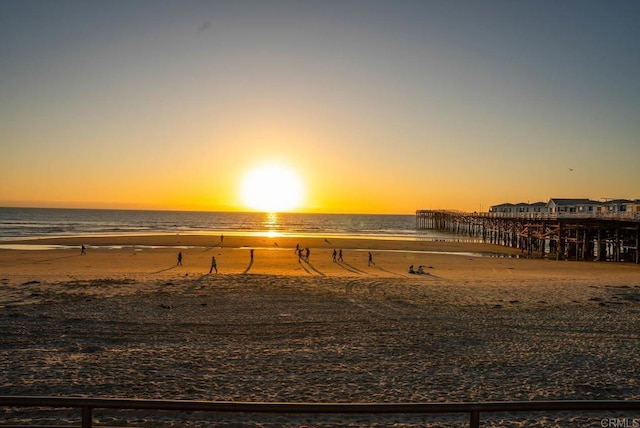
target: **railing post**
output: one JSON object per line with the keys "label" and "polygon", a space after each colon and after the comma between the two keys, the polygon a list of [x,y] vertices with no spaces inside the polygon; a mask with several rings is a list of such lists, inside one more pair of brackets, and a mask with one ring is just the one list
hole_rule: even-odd
{"label": "railing post", "polygon": [[480,426],[480,412],[477,410],[471,410],[470,413],[470,428],[479,428]]}
{"label": "railing post", "polygon": [[92,428],[92,408],[88,406],[83,406],[82,409],[82,428]]}

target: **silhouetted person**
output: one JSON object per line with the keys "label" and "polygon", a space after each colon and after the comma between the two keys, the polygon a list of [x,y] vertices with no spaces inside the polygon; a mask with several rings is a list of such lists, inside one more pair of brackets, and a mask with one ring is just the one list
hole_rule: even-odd
{"label": "silhouetted person", "polygon": [[423,274],[425,273],[424,270],[423,266],[421,265],[418,267],[417,274]]}
{"label": "silhouetted person", "polygon": [[250,261],[253,262],[254,256],[254,249],[250,249]]}
{"label": "silhouetted person", "polygon": [[214,269],[217,275],[217,273],[218,273],[216,261],[215,256],[212,256],[211,265],[209,273],[210,275]]}
{"label": "silhouetted person", "polygon": [[333,262],[336,262],[337,256],[337,251],[334,249],[332,254]]}
{"label": "silhouetted person", "polygon": [[338,260],[340,261],[344,261],[343,258],[343,254],[342,249],[340,249],[338,255]]}
{"label": "silhouetted person", "polygon": [[415,266],[411,265],[410,266],[408,270],[408,273],[413,274],[415,274],[414,267]]}
{"label": "silhouetted person", "polygon": [[297,251],[298,258],[298,262],[300,263],[302,256],[302,252],[304,251],[300,248],[298,248]]}
{"label": "silhouetted person", "polygon": [[182,266],[182,254],[180,251],[178,254],[177,260],[177,264],[178,266]]}
{"label": "silhouetted person", "polygon": [[298,243],[297,242],[295,250],[296,254],[298,254],[300,249],[300,244]]}
{"label": "silhouetted person", "polygon": [[220,244],[222,244],[224,239],[224,235],[222,233],[220,236]]}
{"label": "silhouetted person", "polygon": [[86,255],[86,246],[83,244],[82,243],[81,250],[81,255]]}
{"label": "silhouetted person", "polygon": [[305,258],[308,263],[309,261],[310,250],[309,247],[306,247],[305,252]]}
{"label": "silhouetted person", "polygon": [[371,252],[369,252],[368,255],[368,266],[375,265],[375,263],[373,261],[373,257]]}

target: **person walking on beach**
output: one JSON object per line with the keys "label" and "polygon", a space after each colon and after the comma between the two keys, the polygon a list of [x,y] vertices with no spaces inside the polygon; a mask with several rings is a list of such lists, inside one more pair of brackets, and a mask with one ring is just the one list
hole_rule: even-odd
{"label": "person walking on beach", "polygon": [[332,254],[333,262],[336,262],[337,258],[337,253],[336,249],[334,249]]}
{"label": "person walking on beach", "polygon": [[297,248],[298,262],[299,263],[300,263],[302,258],[302,254],[303,250],[301,248]]}
{"label": "person walking on beach", "polygon": [[305,252],[305,258],[308,263],[309,261],[310,250],[309,247],[306,247]]}
{"label": "person walking on beach", "polygon": [[209,273],[210,275],[215,268],[216,275],[218,273],[216,261],[215,256],[212,256],[211,265]]}
{"label": "person walking on beach", "polygon": [[299,254],[300,246],[300,244],[298,243],[296,244],[295,253],[298,254]]}
{"label": "person walking on beach", "polygon": [[254,249],[250,249],[250,261],[253,262],[254,258]]}
{"label": "person walking on beach", "polygon": [[343,254],[342,249],[339,249],[338,257],[338,261],[344,261],[343,258]]}
{"label": "person walking on beach", "polygon": [[183,265],[182,260],[182,253],[180,252],[178,253],[177,262],[177,266],[181,266]]}
{"label": "person walking on beach", "polygon": [[221,247],[224,240],[224,236],[222,233],[220,236],[220,245]]}
{"label": "person walking on beach", "polygon": [[86,255],[86,246],[83,244],[82,243],[81,250],[81,255]]}
{"label": "person walking on beach", "polygon": [[368,266],[375,265],[375,263],[373,261],[373,257],[371,252],[369,252],[368,255]]}

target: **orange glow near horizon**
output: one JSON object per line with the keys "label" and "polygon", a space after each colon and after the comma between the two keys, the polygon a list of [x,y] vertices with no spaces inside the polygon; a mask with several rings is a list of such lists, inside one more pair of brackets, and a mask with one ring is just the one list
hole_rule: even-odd
{"label": "orange glow near horizon", "polygon": [[[0,206],[233,212],[264,211],[311,213],[413,214],[420,209],[486,210],[492,205],[563,198],[638,198],[640,143],[638,81],[637,42],[640,30],[635,18],[640,12],[640,2],[593,2],[578,15],[560,12],[541,2],[522,2],[506,7],[489,2],[414,2],[297,2],[294,8],[282,2],[200,2],[157,2],[142,0],[124,6],[118,2],[0,2],[0,17],[17,24],[0,26],[3,45],[0,115]],[[271,162],[291,171],[258,173],[256,169]]]}

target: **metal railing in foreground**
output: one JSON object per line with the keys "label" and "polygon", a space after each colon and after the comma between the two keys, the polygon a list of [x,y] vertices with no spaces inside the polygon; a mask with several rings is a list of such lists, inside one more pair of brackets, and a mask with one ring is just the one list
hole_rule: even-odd
{"label": "metal railing in foreground", "polygon": [[72,408],[81,409],[81,428],[89,428],[93,427],[93,409],[178,411],[186,411],[236,413],[308,414],[456,414],[465,413],[469,415],[469,427],[479,428],[481,413],[520,412],[552,412],[562,411],[573,412],[640,411],[640,400],[602,400],[580,401],[570,400],[556,401],[506,402],[419,403],[293,403],[271,402],[222,402],[202,401],[90,398],[22,396],[0,396],[0,407],[27,407]]}

